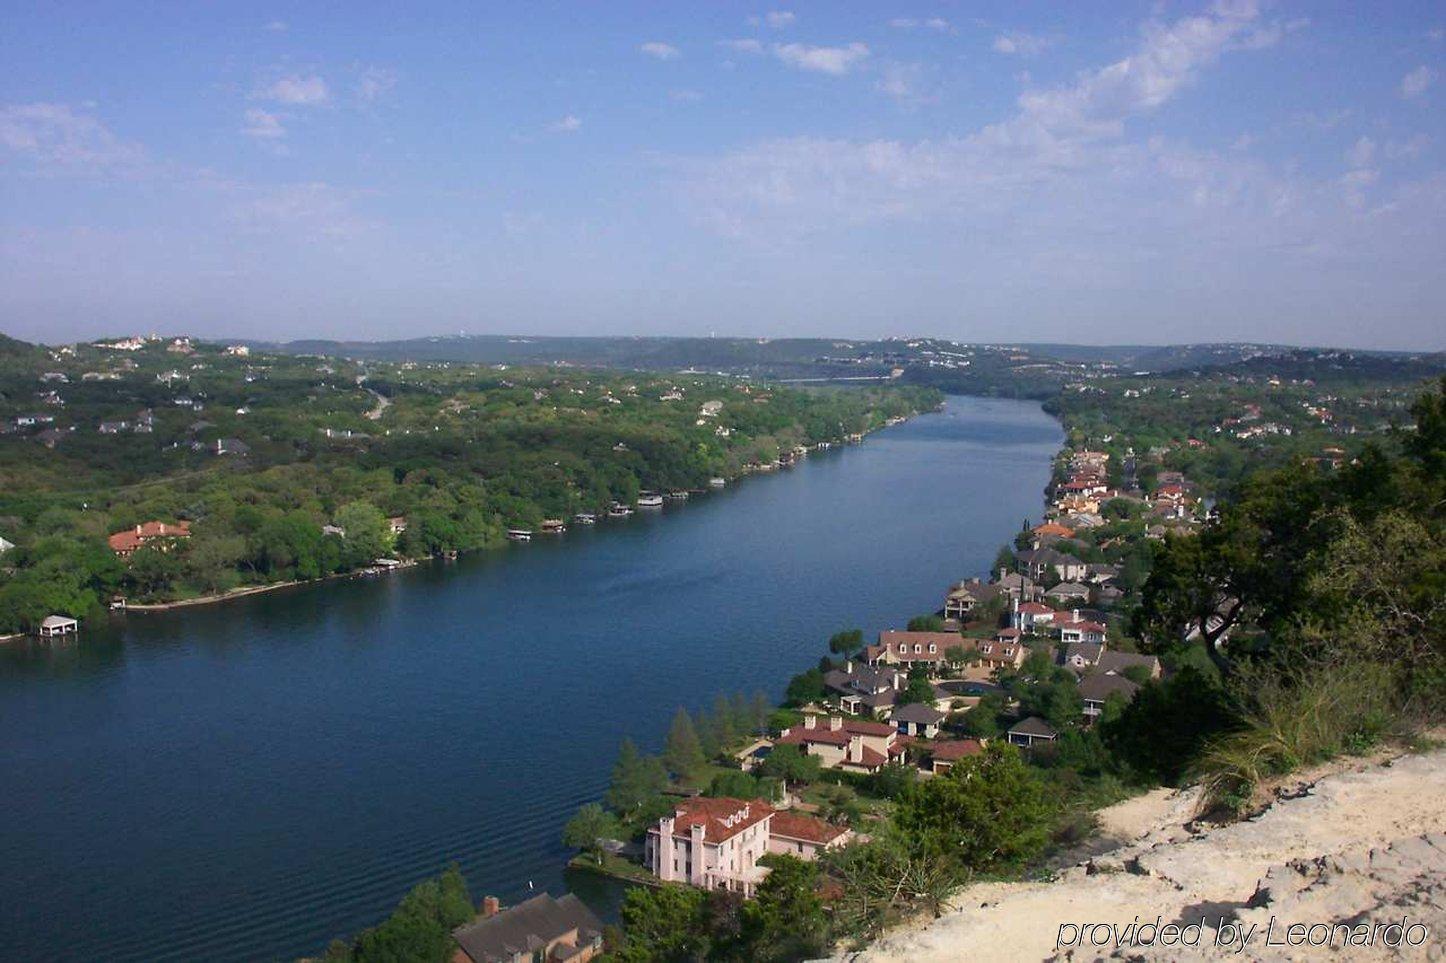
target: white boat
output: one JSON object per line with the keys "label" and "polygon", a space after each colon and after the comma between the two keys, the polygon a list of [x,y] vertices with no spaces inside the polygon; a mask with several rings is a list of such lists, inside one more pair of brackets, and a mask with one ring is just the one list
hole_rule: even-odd
{"label": "white boat", "polygon": [[637,506],[641,509],[648,509],[661,508],[663,505],[663,496],[654,492],[641,492],[637,500]]}
{"label": "white boat", "polygon": [[508,540],[523,542],[530,541],[532,537],[532,531],[523,529],[510,529],[506,532]]}
{"label": "white boat", "polygon": [[592,525],[596,524],[597,518],[593,513],[582,512],[574,515],[573,519],[576,524],[583,525]]}
{"label": "white boat", "polygon": [[674,500],[687,500],[689,497],[689,492],[684,489],[671,489],[667,494],[667,498]]}
{"label": "white boat", "polygon": [[615,503],[609,508],[608,517],[613,518],[625,518],[631,515],[634,511],[630,507],[619,503]]}
{"label": "white boat", "polygon": [[726,479],[721,477],[711,477],[708,483],[710,488],[720,489],[726,487]]}

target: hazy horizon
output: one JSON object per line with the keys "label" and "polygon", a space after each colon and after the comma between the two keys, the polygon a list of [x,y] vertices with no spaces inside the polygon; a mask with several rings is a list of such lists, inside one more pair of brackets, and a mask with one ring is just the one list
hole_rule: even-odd
{"label": "hazy horizon", "polygon": [[381,340],[457,335],[832,338],[934,337],[979,344],[1165,345],[1239,342],[1414,351],[1446,348],[1445,16],[1439,4],[1416,0],[1369,12],[1287,0],[1129,3],[1102,8],[992,3],[722,7],[540,4],[482,9],[445,2],[418,13],[367,2],[340,9],[158,6],[11,10],[0,47],[0,332],[46,344],[149,331],[211,338]]}

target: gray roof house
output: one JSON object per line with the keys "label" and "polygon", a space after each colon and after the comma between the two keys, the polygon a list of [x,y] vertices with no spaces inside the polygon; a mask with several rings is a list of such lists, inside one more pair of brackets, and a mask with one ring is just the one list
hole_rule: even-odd
{"label": "gray roof house", "polygon": [[902,734],[932,738],[938,733],[939,725],[945,719],[946,714],[932,706],[921,703],[911,703],[894,708],[890,715],[890,720]]}
{"label": "gray roof house", "polygon": [[1105,703],[1111,696],[1118,695],[1123,696],[1126,701],[1133,699],[1140,687],[1128,678],[1110,673],[1096,671],[1084,677],[1079,686],[1079,693],[1083,701],[1083,714],[1087,721],[1093,721],[1102,714]]}
{"label": "gray roof house", "polygon": [[452,932],[460,950],[453,960],[469,960],[473,963],[531,963],[535,960],[545,960],[551,963],[582,963],[600,953],[602,944],[602,923],[574,894],[566,894],[558,900],[545,892],[513,907],[492,914]]}
{"label": "gray roof house", "polygon": [[1037,743],[1046,743],[1054,741],[1058,738],[1058,732],[1044,720],[1037,716],[1031,716],[1021,721],[1007,731],[1007,742],[1030,749]]}

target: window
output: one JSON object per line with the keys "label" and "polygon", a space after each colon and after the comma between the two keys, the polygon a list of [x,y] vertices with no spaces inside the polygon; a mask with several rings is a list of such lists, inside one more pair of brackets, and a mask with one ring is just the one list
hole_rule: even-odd
{"label": "window", "polygon": [[937,647],[935,643],[930,643],[928,647],[929,654],[933,654],[937,652]]}

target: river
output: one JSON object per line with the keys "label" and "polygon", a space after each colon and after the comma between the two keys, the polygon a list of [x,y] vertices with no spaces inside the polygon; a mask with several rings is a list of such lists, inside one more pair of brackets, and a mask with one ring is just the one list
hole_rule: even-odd
{"label": "river", "polygon": [[708,707],[717,693],[762,689],[775,698],[789,677],[816,661],[832,631],[858,625],[869,635],[938,607],[949,582],[982,573],[1025,516],[1037,515],[1061,429],[1033,403],[954,397],[944,409],[872,435],[864,444],[815,455],[793,470],[756,478],[654,513],[377,578],[316,584],[205,607],[118,617],[61,646],[19,641],[0,649],[0,958],[57,960],[290,960],[382,919],[411,884],[457,860],[474,892],[513,901],[535,888],[576,889],[604,904],[616,891],[584,877],[564,880],[560,828],[577,806],[601,795],[621,736],[656,749],[677,706]]}

